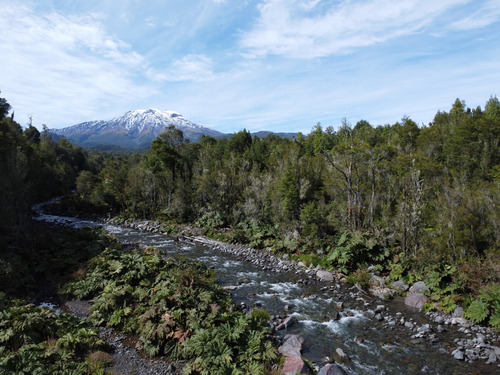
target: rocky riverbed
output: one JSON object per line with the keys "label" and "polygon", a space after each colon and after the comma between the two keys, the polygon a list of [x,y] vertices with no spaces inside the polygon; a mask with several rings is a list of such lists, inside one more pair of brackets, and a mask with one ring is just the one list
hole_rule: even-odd
{"label": "rocky riverbed", "polygon": [[[419,312],[420,302],[413,302],[426,297],[421,293],[426,287],[420,282],[410,287],[397,282],[387,289],[385,280],[376,274],[372,274],[372,286],[368,292],[356,286],[348,287],[343,274],[337,272],[309,266],[291,260],[285,255],[280,257],[267,251],[254,249],[241,245],[228,244],[215,241],[199,235],[195,229],[191,228],[183,234],[174,237],[180,242],[203,244],[219,251],[232,254],[242,261],[251,263],[263,270],[279,273],[292,272],[299,276],[298,283],[305,285],[319,284],[321,289],[345,301],[355,301],[370,318],[380,323],[388,331],[397,331],[409,336],[414,345],[429,345],[440,351],[445,351],[456,360],[471,363],[477,363],[481,373],[497,373],[500,368],[500,350],[499,337],[492,329],[475,324],[463,317],[463,310],[457,309],[452,315],[439,312],[431,312],[424,314]],[[155,233],[161,233],[161,226],[159,222],[127,220],[122,225],[133,229]],[[276,330],[289,316],[273,316],[270,323],[272,329]],[[301,366],[297,361],[296,350],[288,363],[294,363],[297,369]],[[409,296],[418,296],[411,299],[399,297],[409,288]],[[330,366],[332,373],[341,373],[342,368]],[[326,363],[315,365],[317,371]],[[336,358],[326,358],[325,362],[332,361]],[[287,340],[282,340],[285,345]],[[413,308],[407,305],[417,306]],[[294,324],[293,321],[286,324]],[[348,357],[349,353],[343,353]]]}

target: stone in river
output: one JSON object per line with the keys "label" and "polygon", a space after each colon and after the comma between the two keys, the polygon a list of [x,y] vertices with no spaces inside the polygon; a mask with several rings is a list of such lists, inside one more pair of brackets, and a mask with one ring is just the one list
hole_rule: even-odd
{"label": "stone in river", "polygon": [[350,358],[349,357],[341,348],[337,348],[333,354],[333,356],[336,362],[341,363],[346,363],[350,362]]}
{"label": "stone in river", "polygon": [[341,367],[337,364],[328,364],[321,368],[318,374],[319,375],[344,375],[346,374],[342,367]]}
{"label": "stone in river", "polygon": [[282,375],[308,374],[310,374],[310,373],[306,365],[302,359],[300,355],[295,355],[297,356],[287,357],[285,360],[284,367],[283,365]]}
{"label": "stone in river", "polygon": [[286,335],[286,340],[283,345],[281,345],[278,349],[279,353],[286,357],[289,357],[300,356],[301,351],[304,340],[303,338],[297,335]]}
{"label": "stone in river", "polygon": [[497,356],[494,351],[491,351],[489,354],[488,361],[489,363],[493,363],[497,362]]}
{"label": "stone in river", "polygon": [[298,321],[296,317],[294,316],[290,316],[286,318],[276,327],[276,330],[280,330],[285,329],[289,327],[298,323]]}

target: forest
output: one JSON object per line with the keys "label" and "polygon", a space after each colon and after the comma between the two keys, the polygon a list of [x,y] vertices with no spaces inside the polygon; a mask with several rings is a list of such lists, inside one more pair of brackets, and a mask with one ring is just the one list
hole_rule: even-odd
{"label": "forest", "polygon": [[437,295],[450,295],[450,304],[467,302],[460,298],[500,282],[500,194],[500,103],[496,97],[490,97],[484,108],[468,109],[464,101],[456,99],[449,112],[438,112],[428,126],[419,126],[408,117],[393,125],[373,126],[362,119],[353,126],[345,120],[337,130],[317,124],[308,135],[299,134],[295,139],[283,139],[273,135],[260,139],[243,130],[227,138],[216,139],[204,136],[199,143],[185,143],[182,132],[172,127],[158,138],[144,154],[88,152],[62,139],[57,142],[31,125],[25,129],[8,117],[4,99],[1,128],[1,193],[0,212],[2,233],[16,239],[26,226],[30,204],[76,189],[77,194],[71,202],[73,207],[97,214],[161,220],[172,232],[178,224],[192,224],[203,229],[204,234],[233,242],[247,243],[256,248],[266,248],[351,273],[373,265],[390,274],[392,279],[427,280]]}
{"label": "forest", "polygon": [[30,210],[31,204],[74,191],[63,201],[67,212],[113,218],[118,222],[131,218],[157,220],[162,223],[164,232],[171,234],[197,227],[206,236],[229,242],[241,243],[315,265],[337,270],[365,287],[369,281],[369,267],[394,280],[409,282],[424,280],[429,287],[430,303],[423,308],[451,312],[459,305],[464,307],[467,317],[479,323],[500,328],[500,101],[492,95],[483,108],[468,108],[464,100],[456,99],[449,112],[439,111],[428,125],[419,125],[407,117],[392,125],[373,125],[361,119],[354,125],[345,120],[336,128],[317,125],[306,135],[300,133],[293,139],[284,139],[272,134],[260,139],[243,130],[227,138],[204,137],[196,143],[186,141],[181,131],[171,127],[154,141],[149,149],[141,153],[114,153],[83,150],[62,139],[55,142],[46,131],[39,132],[32,124],[25,128],[15,122],[7,100],[0,99],[0,238],[4,245],[0,268],[0,279],[5,279],[32,244]]}

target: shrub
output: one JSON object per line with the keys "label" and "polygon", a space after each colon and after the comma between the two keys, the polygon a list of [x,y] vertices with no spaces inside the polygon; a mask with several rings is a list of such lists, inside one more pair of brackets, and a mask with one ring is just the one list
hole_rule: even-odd
{"label": "shrub", "polygon": [[488,320],[490,325],[497,328],[500,328],[500,282],[483,287],[479,292],[478,298],[472,301],[465,312],[465,316],[478,323],[482,323]]}
{"label": "shrub", "polygon": [[346,278],[347,281],[353,284],[358,284],[362,287],[368,287],[370,284],[370,280],[371,276],[367,269],[364,269],[360,268],[353,273],[349,274]]}
{"label": "shrub", "polygon": [[359,232],[349,232],[345,231],[340,237],[336,245],[326,259],[335,267],[338,267],[342,272],[347,273],[356,269],[360,266],[365,266],[372,263],[379,263],[385,260],[389,255],[389,250],[386,248],[378,244],[374,238],[365,233]]}
{"label": "shrub", "polygon": [[84,322],[69,314],[63,313],[58,315],[53,309],[35,307],[34,305],[14,306],[0,312],[0,373],[60,374],[69,373],[77,375],[90,373],[97,374],[104,374],[104,370],[93,371],[93,365],[83,360],[89,352],[107,350],[107,344],[98,337],[97,330],[88,328]]}

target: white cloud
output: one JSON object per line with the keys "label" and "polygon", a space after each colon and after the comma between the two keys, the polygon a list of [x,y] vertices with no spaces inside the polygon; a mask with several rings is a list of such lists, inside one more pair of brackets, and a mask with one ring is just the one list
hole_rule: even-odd
{"label": "white cloud", "polygon": [[475,11],[471,14],[451,24],[450,27],[451,30],[469,30],[476,29],[488,26],[500,20],[500,2],[497,0],[490,0],[483,4],[480,4]]}
{"label": "white cloud", "polygon": [[260,17],[255,28],[242,36],[241,45],[254,56],[261,56],[269,54],[289,56],[295,58],[312,58],[351,52],[357,48],[371,45],[402,36],[420,32],[437,18],[453,7],[468,2],[464,0],[443,0],[437,2],[433,0],[372,0],[360,2],[350,1],[333,2],[313,0],[304,1],[296,0],[265,0],[259,7]]}
{"label": "white cloud", "polygon": [[107,107],[130,99],[130,92],[139,97],[147,92],[133,82],[133,76],[145,63],[143,57],[136,53],[124,42],[108,34],[96,14],[76,14],[66,15],[56,12],[45,14],[36,12],[27,6],[11,4],[3,6],[0,16],[0,49],[2,53],[0,76],[2,93],[12,105],[21,124],[25,113],[33,114],[36,124],[47,123],[50,127],[55,123],[59,126],[71,124],[78,119],[85,119],[99,111],[105,111]]}
{"label": "white cloud", "polygon": [[150,68],[148,75],[151,79],[159,81],[209,81],[215,78],[212,68],[213,64],[212,59],[204,55],[198,54],[190,54],[178,59],[174,60],[166,70],[159,72]]}

